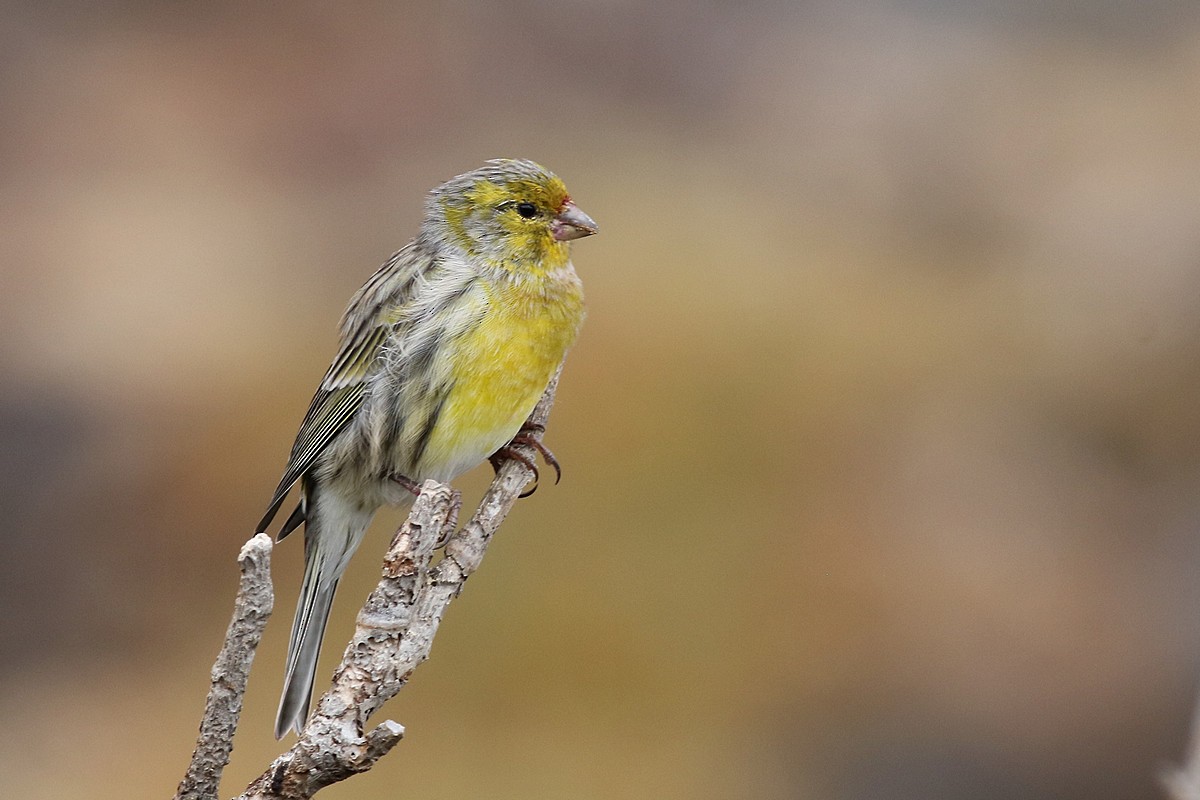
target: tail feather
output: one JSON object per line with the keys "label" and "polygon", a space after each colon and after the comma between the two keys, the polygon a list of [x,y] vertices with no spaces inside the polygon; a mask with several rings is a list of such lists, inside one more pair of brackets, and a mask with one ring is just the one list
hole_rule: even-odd
{"label": "tail feather", "polygon": [[284,684],[275,726],[275,738],[282,738],[290,728],[301,733],[307,720],[319,653],[327,621],[338,582],[374,514],[348,504],[331,492],[317,494],[314,486],[307,486],[305,533],[305,569],[289,642]]}
{"label": "tail feather", "polygon": [[306,517],[305,504],[302,500],[282,526],[276,538],[276,541],[281,541],[304,522]]}
{"label": "tail feather", "polygon": [[275,726],[275,737],[280,739],[291,729],[301,732],[308,717],[317,664],[324,632],[338,580],[323,581],[318,574],[310,581],[306,568],[305,581],[297,608],[289,647],[284,684]]}

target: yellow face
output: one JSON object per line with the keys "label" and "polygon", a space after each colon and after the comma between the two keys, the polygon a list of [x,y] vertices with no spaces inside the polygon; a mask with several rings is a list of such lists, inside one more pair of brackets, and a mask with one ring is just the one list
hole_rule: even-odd
{"label": "yellow face", "polygon": [[482,259],[485,263],[510,270],[542,273],[563,266],[569,257],[567,243],[555,236],[555,221],[569,205],[570,199],[562,180],[529,162],[489,162],[492,167],[462,176],[463,183],[450,182],[435,192],[450,240],[472,256]]}

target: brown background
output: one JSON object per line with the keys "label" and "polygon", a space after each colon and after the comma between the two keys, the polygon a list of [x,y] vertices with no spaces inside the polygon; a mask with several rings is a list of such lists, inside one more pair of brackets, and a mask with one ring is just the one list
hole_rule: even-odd
{"label": "brown background", "polygon": [[[504,3],[6,3],[0,13],[0,502],[0,768],[7,798],[166,797],[182,773],[236,581],[233,557],[266,504],[311,391],[334,351],[334,324],[351,292],[417,228],[424,191],[491,156],[530,156],[557,171],[604,231],[575,247],[591,316],[569,363],[548,439],[566,466],[564,482],[522,502],[443,626],[430,661],[388,711],[410,734],[377,771],[326,792],[328,798],[1019,798],[1159,798],[1154,774],[1183,752],[1200,663],[1200,15],[1194,2],[629,3],[557,1]],[[270,733],[302,548],[290,539],[276,554],[280,605],[255,667],[226,797],[278,752]],[[328,639],[338,651],[397,517],[384,514],[343,586]],[[487,469],[463,483],[477,495]]]}

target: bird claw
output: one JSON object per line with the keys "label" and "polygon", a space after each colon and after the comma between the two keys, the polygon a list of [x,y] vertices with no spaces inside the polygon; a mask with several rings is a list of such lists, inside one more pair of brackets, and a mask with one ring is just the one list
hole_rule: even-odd
{"label": "bird claw", "polygon": [[534,478],[532,487],[518,496],[522,498],[528,497],[536,491],[539,484],[540,472],[534,460],[515,450],[513,445],[525,445],[535,450],[547,464],[554,468],[556,475],[555,484],[560,483],[562,472],[561,467],[556,457],[539,439],[546,429],[539,425],[527,425],[520,430],[509,443],[488,458],[497,474],[506,459],[515,460],[532,470]]}

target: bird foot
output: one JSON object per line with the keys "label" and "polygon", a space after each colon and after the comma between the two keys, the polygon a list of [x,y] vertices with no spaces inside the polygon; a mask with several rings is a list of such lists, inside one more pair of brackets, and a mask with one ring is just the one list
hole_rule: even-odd
{"label": "bird foot", "polygon": [[539,425],[526,425],[516,434],[510,442],[489,457],[489,461],[497,473],[506,459],[515,460],[529,468],[533,472],[534,478],[533,486],[518,497],[523,498],[532,495],[538,487],[540,474],[536,462],[514,449],[514,445],[524,445],[532,448],[540,455],[546,464],[554,468],[556,475],[555,484],[559,483],[562,473],[561,466],[552,452],[539,439],[546,429]]}

